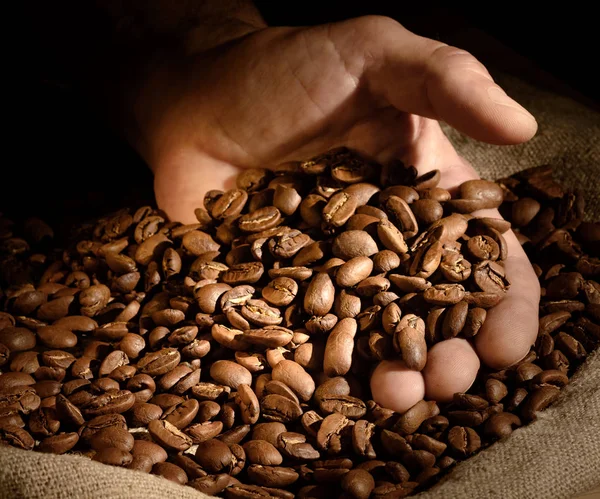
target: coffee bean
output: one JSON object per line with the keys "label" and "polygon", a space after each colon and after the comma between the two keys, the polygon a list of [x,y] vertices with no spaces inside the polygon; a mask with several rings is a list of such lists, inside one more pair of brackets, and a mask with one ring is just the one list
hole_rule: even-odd
{"label": "coffee bean", "polygon": [[354,347],[354,340],[357,330],[357,324],[355,320],[350,318],[346,318],[338,322],[328,337],[327,344],[325,348],[324,365],[324,372],[329,376],[345,375],[349,370],[352,360],[352,354]]}
{"label": "coffee bean", "polygon": [[324,273],[317,273],[312,279],[306,291],[304,299],[304,309],[308,314],[313,315],[322,316],[328,313],[332,308],[335,295],[335,289],[328,274]]}
{"label": "coffee bean", "polygon": [[153,376],[165,374],[175,368],[178,363],[180,362],[181,356],[177,349],[171,348],[166,348],[156,352],[152,352],[145,355],[137,364],[138,371],[142,374],[147,374]]}
{"label": "coffee bean", "polygon": [[394,426],[394,430],[401,434],[407,435],[416,432],[420,425],[427,419],[438,414],[439,412],[439,408],[435,402],[427,402],[423,400],[418,402],[400,417]]}
{"label": "coffee bean", "polygon": [[92,459],[95,461],[114,466],[119,466],[124,467],[130,465],[134,457],[128,452],[116,448],[112,448],[104,448],[95,453]]}
{"label": "coffee bean", "polygon": [[26,351],[34,348],[36,344],[36,335],[26,328],[9,326],[0,330],[0,342],[8,348],[12,352]]}
{"label": "coffee bean", "polygon": [[272,394],[264,397],[260,403],[263,416],[266,420],[284,423],[293,421],[299,418],[303,412],[299,404],[283,396],[276,394]]}
{"label": "coffee bean", "polygon": [[95,397],[89,402],[83,406],[82,410],[83,414],[89,417],[94,417],[102,415],[115,413],[119,414],[127,411],[132,408],[135,402],[135,398],[133,394],[127,390],[111,390]]}
{"label": "coffee bean", "polygon": [[459,426],[453,426],[448,433],[448,440],[450,448],[458,455],[466,456],[478,451],[481,446],[481,440],[478,434],[472,428]]}
{"label": "coffee bean", "polygon": [[35,441],[27,431],[17,426],[9,424],[0,426],[0,442],[1,444],[13,446],[25,450],[32,450],[35,444]]}
{"label": "coffee bean", "polygon": [[278,466],[283,462],[283,458],[277,449],[270,443],[264,440],[251,440],[243,445],[247,458],[250,463],[266,466]]}

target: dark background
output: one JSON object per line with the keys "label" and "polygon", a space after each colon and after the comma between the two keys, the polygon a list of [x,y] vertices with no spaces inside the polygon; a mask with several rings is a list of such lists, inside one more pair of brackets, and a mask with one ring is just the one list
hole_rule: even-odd
{"label": "dark background", "polygon": [[[152,201],[152,178],[144,163],[93,114],[75,90],[56,81],[53,74],[53,62],[44,42],[27,29],[31,24],[24,23],[25,27],[13,52],[8,79],[11,89],[5,100],[16,108],[14,116],[5,118],[12,133],[6,145],[0,200],[0,210],[14,217],[38,215],[53,223],[61,222],[65,226],[89,216],[98,216],[112,209]],[[471,51],[486,64],[513,72],[540,85],[571,96],[598,109],[598,84],[594,77],[598,46],[594,16],[569,2],[554,10],[547,4],[543,9],[502,2],[480,2],[478,7],[441,7],[431,2],[387,2],[376,0],[361,2],[296,2],[257,1],[257,5],[269,23],[275,25],[307,25],[340,20],[361,15],[374,14],[392,16],[416,33],[456,45]],[[509,49],[534,62],[541,70],[523,70],[523,61]],[[481,42],[486,33],[502,43],[509,51]]]}

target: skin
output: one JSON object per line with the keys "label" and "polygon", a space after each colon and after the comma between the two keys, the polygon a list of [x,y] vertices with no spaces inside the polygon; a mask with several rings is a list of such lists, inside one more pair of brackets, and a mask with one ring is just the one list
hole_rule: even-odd
{"label": "skin", "polygon": [[[441,187],[454,188],[466,180],[478,178],[474,169],[459,157],[437,123],[441,120],[475,139],[499,145],[516,144],[529,140],[538,129],[534,118],[495,84],[484,66],[465,51],[411,33],[387,17],[364,17],[333,24],[304,28],[265,28],[213,48],[155,65],[144,82],[132,112],[136,129],[133,142],[154,172],[157,204],[173,219],[186,223],[195,223],[194,208],[201,206],[205,191],[232,187],[240,168],[267,167],[308,158],[342,144],[383,163],[395,157],[416,166],[420,174],[436,168],[442,171]],[[505,270],[512,285],[505,299],[489,313],[486,322],[473,343],[458,339],[443,341],[431,348],[427,365],[421,374],[405,370],[401,363],[383,362],[372,375],[372,396],[379,403],[402,413],[423,397],[445,402],[457,391],[465,391],[474,380],[481,361],[495,368],[507,367],[524,357],[535,340],[540,289],[536,276],[512,231],[505,235],[510,248]],[[486,210],[475,215],[500,217],[496,210]]]}

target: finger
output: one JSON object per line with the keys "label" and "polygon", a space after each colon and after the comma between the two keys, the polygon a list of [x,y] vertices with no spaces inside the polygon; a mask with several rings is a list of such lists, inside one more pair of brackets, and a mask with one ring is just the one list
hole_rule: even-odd
{"label": "finger", "polygon": [[388,408],[400,413],[406,412],[411,407],[424,397],[425,391],[425,387],[423,377],[421,373],[417,371],[409,370],[401,360],[394,361],[384,361],[380,362],[374,371],[371,378],[371,389],[373,400],[384,407]]}
{"label": "finger", "polygon": [[347,59],[346,67],[353,68],[360,65],[356,60],[361,58],[369,90],[393,106],[403,111],[446,122],[460,131],[478,140],[498,144],[513,144],[523,142],[531,138],[537,130],[537,124],[533,116],[507,95],[493,80],[484,66],[468,52],[413,34],[391,19],[380,17],[368,17],[346,21],[332,26],[331,31],[334,42],[347,50],[341,52],[342,58]]}
{"label": "finger", "polygon": [[239,172],[239,168],[191,150],[181,152],[167,163],[157,165],[154,171],[154,187],[157,204],[168,216],[170,220],[186,223],[194,223],[198,221],[194,215],[194,209],[202,207],[205,193],[213,189],[225,190],[235,186],[235,177]]}
{"label": "finger", "polygon": [[428,352],[427,363],[422,373],[425,381],[425,397],[429,400],[435,400],[439,402],[450,402],[455,392],[466,392],[473,383],[477,375],[480,365],[480,361],[474,349],[466,339],[454,338],[436,343]]}
{"label": "finger", "polygon": [[539,281],[526,255],[513,232],[509,231],[503,235],[507,242],[509,255],[505,263],[506,275],[510,282],[510,286],[506,295],[500,303],[488,311],[486,319],[481,329],[475,338],[475,347],[482,361],[489,366],[496,369],[503,369],[519,361],[527,355],[537,336],[538,330],[538,315],[540,295]]}

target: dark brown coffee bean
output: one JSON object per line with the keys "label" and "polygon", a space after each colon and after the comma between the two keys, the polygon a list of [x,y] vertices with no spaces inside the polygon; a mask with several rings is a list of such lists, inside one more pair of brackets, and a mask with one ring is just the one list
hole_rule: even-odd
{"label": "dark brown coffee bean", "polygon": [[378,252],[378,249],[376,244],[372,237],[367,233],[363,231],[345,231],[335,238],[332,247],[333,255],[346,261],[358,256],[371,256]]}
{"label": "dark brown coffee bean", "polygon": [[242,211],[248,198],[247,192],[240,189],[232,189],[222,194],[215,202],[212,207],[211,214],[213,218],[222,220],[229,217],[239,215]]}
{"label": "dark brown coffee bean", "polygon": [[12,352],[18,352],[33,349],[36,344],[36,335],[24,327],[18,327],[10,326],[0,330],[0,342],[7,347]]}
{"label": "dark brown coffee bean", "polygon": [[353,215],[357,207],[357,201],[355,197],[344,191],[340,191],[333,195],[323,209],[322,213],[322,217],[325,222],[334,226],[339,227],[345,224],[348,219]]}
{"label": "dark brown coffee bean", "polygon": [[392,195],[383,203],[386,212],[390,218],[390,221],[394,223],[402,232],[405,239],[409,239],[415,236],[418,232],[418,224],[412,211],[405,200],[397,196]]}
{"label": "dark brown coffee bean", "polygon": [[24,372],[6,372],[0,375],[0,393],[8,393],[12,389],[16,387],[29,386],[36,384],[34,378],[30,375]]}
{"label": "dark brown coffee bean", "polygon": [[228,431],[217,436],[216,438],[221,441],[229,445],[238,444],[249,434],[251,429],[250,425],[241,425],[235,427]]}
{"label": "dark brown coffee bean", "polygon": [[270,443],[264,440],[251,440],[243,445],[249,463],[267,466],[278,466],[284,461],[279,451]]}
{"label": "dark brown coffee bean", "polygon": [[479,450],[481,446],[481,440],[478,434],[472,428],[459,426],[453,426],[448,433],[448,442],[451,449],[459,456],[467,456]]}
{"label": "dark brown coffee bean", "polygon": [[179,351],[174,348],[164,348],[164,349],[146,354],[137,364],[138,371],[142,374],[147,374],[153,376],[165,374],[175,368],[179,364],[181,357]]}
{"label": "dark brown coffee bean", "polygon": [[547,370],[538,374],[531,379],[530,384],[532,391],[540,387],[548,385],[557,387],[562,388],[568,384],[569,380],[568,376],[561,371],[557,370]]}
{"label": "dark brown coffee bean", "polygon": [[521,414],[524,419],[528,421],[535,419],[536,413],[545,409],[558,398],[560,392],[560,388],[550,385],[546,385],[540,387],[529,394],[521,408]]}
{"label": "dark brown coffee bean", "polygon": [[402,359],[408,368],[412,370],[421,371],[425,366],[427,359],[427,347],[424,332],[422,332],[410,327],[405,327],[397,330],[394,334],[393,342],[395,350],[400,353]]}
{"label": "dark brown coffee bean", "polygon": [[304,299],[304,308],[306,312],[311,315],[324,316],[331,310],[335,296],[335,289],[328,274],[320,272],[313,277],[307,289]]}
{"label": "dark brown coffee bean", "polygon": [[292,468],[275,466],[265,466],[258,464],[253,464],[248,467],[248,477],[252,482],[265,487],[286,487],[292,484],[299,478],[299,474]]}
{"label": "dark brown coffee bean", "polygon": [[32,450],[35,444],[35,441],[27,431],[17,426],[9,424],[4,425],[0,425],[0,444],[8,445],[25,450]]}
{"label": "dark brown coffee bean", "polygon": [[186,474],[186,476],[193,480],[199,478],[206,477],[207,475],[206,471],[203,470],[202,467],[191,458],[187,456],[183,455],[177,455],[172,458],[173,463],[182,469]]}
{"label": "dark brown coffee bean", "polygon": [[405,241],[402,231],[388,219],[383,219],[378,222],[377,227],[377,235],[382,244],[386,249],[398,254],[404,254],[408,252],[408,247]]}
{"label": "dark brown coffee bean", "polygon": [[273,380],[280,381],[288,386],[299,396],[301,400],[306,401],[310,400],[315,390],[315,384],[311,376],[297,363],[289,360],[282,360],[273,370],[272,374]]}
{"label": "dark brown coffee bean", "polygon": [[128,452],[115,448],[103,448],[94,454],[92,459],[95,461],[114,466],[119,466],[124,467],[130,465],[134,457]]}
{"label": "dark brown coffee bean", "polygon": [[94,417],[107,414],[117,413],[117,414],[125,412],[132,408],[135,402],[135,397],[129,390],[110,390],[95,397],[82,408],[82,413],[89,417]]}
{"label": "dark brown coffee bean", "polygon": [[428,402],[421,400],[413,406],[399,418],[393,429],[403,435],[411,434],[417,431],[420,425],[427,419],[438,414],[439,412],[439,408],[435,402]]}
{"label": "dark brown coffee bean", "polygon": [[324,362],[324,372],[329,376],[335,376],[344,375],[349,371],[352,360],[352,354],[354,347],[354,340],[357,330],[357,323],[354,319],[346,318],[338,322],[328,337],[325,349]]}
{"label": "dark brown coffee bean", "polygon": [[91,447],[95,450],[100,450],[104,448],[113,447],[129,452],[133,449],[134,441],[134,436],[125,429],[113,426],[99,430],[91,437],[90,442]]}
{"label": "dark brown coffee bean", "polygon": [[[41,407],[41,408],[31,413],[29,418],[28,425],[30,432],[35,436],[39,438],[53,435],[57,433],[61,424],[56,413],[55,409]],[[13,420],[8,424],[16,424],[19,420]]]}
{"label": "dark brown coffee bean", "polygon": [[150,421],[160,419],[163,413],[163,409],[159,406],[155,404],[145,403],[135,403],[131,410],[131,425],[134,427],[146,426]]}
{"label": "dark brown coffee bean", "polygon": [[424,299],[429,303],[442,306],[453,305],[461,301],[465,296],[464,286],[458,284],[438,284],[427,289],[426,289],[423,295]]}
{"label": "dark brown coffee bean", "polygon": [[414,434],[411,444],[414,449],[421,450],[425,450],[429,452],[435,456],[439,458],[447,448],[446,444],[429,436],[421,434]]}
{"label": "dark brown coffee bean", "polygon": [[205,469],[211,473],[217,473],[221,471],[228,472],[234,460],[234,457],[229,447],[224,443],[216,439],[212,439],[198,444],[195,456],[198,463]]}
{"label": "dark brown coffee bean", "polygon": [[153,420],[148,425],[148,430],[153,439],[157,441],[161,445],[173,451],[183,451],[189,448],[192,444],[192,439],[183,433],[170,423],[164,420]]}
{"label": "dark brown coffee bean", "polygon": [[210,475],[192,480],[186,484],[203,493],[211,496],[213,495],[222,493],[224,490],[240,483],[236,478],[224,473],[222,474],[214,475]]}
{"label": "dark brown coffee bean", "polygon": [[554,338],[555,343],[555,347],[561,351],[566,355],[568,359],[572,361],[577,360],[584,358],[587,354],[586,350],[581,343],[572,336],[568,334],[563,332],[559,332]]}
{"label": "dark brown coffee bean", "polygon": [[238,223],[240,229],[245,232],[256,233],[274,227],[280,223],[281,217],[280,211],[275,206],[266,206],[268,207],[261,208],[239,218]]}
{"label": "dark brown coffee bean", "polygon": [[152,474],[158,475],[171,481],[178,484],[183,485],[188,482],[188,478],[186,472],[180,467],[172,463],[164,462],[166,463],[159,463],[155,464],[152,468]]}
{"label": "dark brown coffee bean", "polygon": [[342,478],[341,485],[342,489],[352,497],[358,499],[368,499],[372,491],[375,487],[375,482],[372,475],[368,471],[361,469],[352,469]]}
{"label": "dark brown coffee bean", "polygon": [[84,422],[84,418],[80,409],[70,402],[67,398],[62,395],[57,395],[56,400],[56,411],[58,416],[61,421],[63,420],[77,426],[81,426]]}
{"label": "dark brown coffee bean", "polygon": [[400,265],[400,259],[398,255],[394,252],[386,249],[379,252],[375,254],[372,258],[375,272],[382,273],[388,272],[399,267]]}
{"label": "dark brown coffee bean", "polygon": [[73,448],[77,443],[79,439],[79,435],[74,432],[69,433],[62,433],[47,437],[41,441],[36,450],[40,452],[59,454],[64,454]]}
{"label": "dark brown coffee bean", "polygon": [[252,440],[263,440],[269,442],[272,446],[277,446],[277,437],[282,433],[287,432],[286,427],[282,423],[276,422],[271,422],[269,423],[260,423],[253,427],[252,436]]}
{"label": "dark brown coffee bean", "polygon": [[298,404],[286,397],[276,394],[272,394],[264,397],[261,401],[261,410],[264,418],[269,421],[274,421],[283,423],[287,423],[296,420],[301,416],[303,411]]}
{"label": "dark brown coffee bean", "polygon": [[184,429],[193,421],[197,414],[199,409],[199,404],[197,400],[193,399],[188,399],[180,404],[173,406],[165,411],[162,418],[174,425],[178,429]]}
{"label": "dark brown coffee bean", "polygon": [[484,433],[495,439],[501,439],[508,436],[517,428],[521,426],[521,421],[516,415],[506,412],[503,412],[492,415],[486,422],[484,428]]}
{"label": "dark brown coffee bean", "polygon": [[222,432],[224,426],[221,421],[207,422],[193,424],[184,429],[189,437],[191,437],[193,443],[195,444],[209,440],[214,438]]}
{"label": "dark brown coffee bean", "polygon": [[290,304],[295,298],[298,291],[298,285],[293,279],[286,277],[278,277],[269,283],[262,291],[263,298],[268,302],[276,306],[285,306]]}

